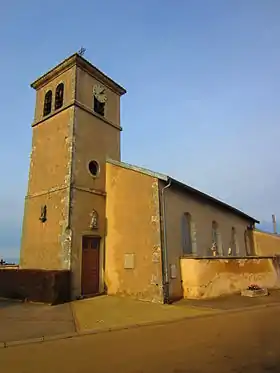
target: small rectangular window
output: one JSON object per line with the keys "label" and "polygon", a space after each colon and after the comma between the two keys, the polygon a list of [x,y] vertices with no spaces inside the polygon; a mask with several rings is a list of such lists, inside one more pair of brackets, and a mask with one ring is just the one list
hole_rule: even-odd
{"label": "small rectangular window", "polygon": [[105,110],[105,102],[103,103],[99,101],[95,96],[94,99],[94,112],[95,112],[100,115],[103,116],[104,116]]}

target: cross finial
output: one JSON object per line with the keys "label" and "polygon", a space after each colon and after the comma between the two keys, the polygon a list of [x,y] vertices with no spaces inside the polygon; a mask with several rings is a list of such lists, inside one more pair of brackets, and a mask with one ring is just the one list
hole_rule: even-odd
{"label": "cross finial", "polygon": [[87,49],[83,47],[82,46],[78,52],[79,55],[82,56],[83,56],[86,50]]}

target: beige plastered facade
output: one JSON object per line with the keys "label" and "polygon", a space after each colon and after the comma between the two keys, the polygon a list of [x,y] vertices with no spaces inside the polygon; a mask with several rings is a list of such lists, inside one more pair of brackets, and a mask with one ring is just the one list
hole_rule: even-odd
{"label": "beige plastered facade", "polygon": [[[210,249],[212,242],[212,221],[216,221],[219,226],[219,231],[222,247],[228,248],[230,244],[232,227],[235,228],[239,256],[246,256],[244,233],[253,221],[249,218],[241,217],[224,208],[219,208],[213,203],[206,202],[202,198],[172,186],[168,187],[168,178],[156,173],[120,162],[107,162],[106,191],[107,195],[106,210],[108,229],[106,239],[106,282],[108,294],[128,295],[145,300],[164,301],[163,287],[164,283],[168,282],[168,301],[174,301],[184,296],[183,282],[180,259],[183,255],[182,234],[182,218],[185,213],[191,214],[196,230],[196,252],[191,255],[200,256],[212,255]],[[128,269],[124,268],[125,255],[128,253],[134,254],[135,267]],[[153,261],[153,256],[157,253],[160,260],[157,266]]]}
{"label": "beige plastered facade", "polygon": [[[107,167],[106,190],[107,194],[106,213],[108,229],[106,239],[105,279],[108,294],[120,295],[157,302],[163,302],[162,279],[162,266],[159,194],[158,182],[157,178],[138,171],[126,168],[121,165],[108,162]],[[133,261],[128,269],[125,262],[126,258]]]}
{"label": "beige plastered facade", "polygon": [[[246,256],[244,233],[248,226],[254,224],[254,219],[236,213],[218,204],[170,183],[167,176],[120,162],[120,98],[126,91],[76,53],[31,84],[36,91],[36,97],[28,189],[26,197],[22,233],[20,268],[71,270],[71,297],[75,298],[81,296],[82,258],[82,237],[88,235],[100,236],[99,293],[104,292],[156,302],[172,301],[191,294],[189,283],[197,281],[196,288],[203,287],[203,283],[218,270],[225,276],[238,268],[232,264],[225,266],[218,258],[206,263],[197,259],[183,258],[182,231],[182,217],[187,213],[191,215],[196,233],[194,256],[201,257],[211,255],[210,250],[212,242],[212,221],[218,222],[222,254],[226,255],[231,239],[231,229],[235,228],[239,256]],[[56,88],[60,83],[64,83],[64,99],[62,108],[54,110],[54,102],[50,115],[43,117],[44,98],[47,91],[52,90],[54,98]],[[93,112],[93,88],[97,83],[106,87],[107,100],[104,118]],[[258,254],[267,255],[275,252],[276,248],[266,249],[267,241],[257,233],[247,245],[252,256],[256,245]],[[89,173],[88,164],[92,159],[99,163],[99,172],[95,178]],[[98,225],[96,229],[89,228],[93,210],[98,213]],[[258,265],[258,273],[266,273],[272,277],[269,263]],[[47,205],[47,220],[43,223],[38,219],[43,205]],[[246,262],[246,267],[238,266],[240,274],[245,267],[247,273],[256,266]],[[189,277],[195,273],[199,273],[199,279]],[[270,277],[268,283],[272,284],[274,280]]]}
{"label": "beige plastered facade", "polygon": [[254,244],[255,252],[256,254],[261,256],[268,255],[274,256],[275,255],[280,255],[280,236],[275,234],[269,233],[264,232],[255,230],[253,233]]}
{"label": "beige plastered facade", "polygon": [[[190,213],[195,228],[196,236],[196,250],[193,254],[200,257],[207,256],[212,256],[211,248],[212,242],[212,222],[216,221],[219,228],[220,241],[223,252],[222,254],[226,256],[231,243],[231,231],[233,227],[235,228],[238,251],[238,256],[246,256],[244,233],[247,229],[248,225],[252,223],[252,220],[241,217],[223,208],[218,207],[204,199],[196,196],[195,194],[190,194],[177,188],[173,188],[172,186],[165,191],[166,218],[166,234],[169,270],[172,265],[175,273],[174,278],[170,278],[169,294],[171,299],[177,299],[182,297],[182,280],[180,266],[180,259],[183,255],[182,242],[182,218],[185,213]],[[160,184],[161,189],[165,186],[162,181]]]}
{"label": "beige plastered facade", "polygon": [[184,298],[195,299],[212,298],[224,295],[239,293],[250,285],[255,284],[261,287],[271,289],[280,287],[279,264],[275,258],[247,258],[226,258],[212,259],[203,258],[199,259],[181,258],[180,261],[182,281],[183,294]]}
{"label": "beige plastered facade", "polygon": [[[58,269],[67,269],[72,271],[72,285],[71,293],[73,298],[81,294],[81,248],[83,235],[93,235],[101,237],[100,258],[100,292],[104,291],[104,250],[105,228],[105,162],[107,157],[120,160],[120,96],[125,93],[124,89],[110,79],[76,53],[33,83],[32,87],[36,90],[36,102],[33,128],[32,149],[30,163],[28,190],[26,197],[22,233],[22,239],[20,264],[21,268]],[[44,97],[47,91],[52,90],[54,98],[56,86],[60,83],[64,83],[64,99],[62,108],[54,111],[54,99],[51,114],[43,118]],[[101,84],[105,87],[108,100],[104,118],[93,112],[93,88],[95,84]],[[93,177],[88,170],[88,164],[92,159],[99,163],[99,172],[97,177]],[[90,227],[91,214],[94,209],[98,215],[98,228],[93,231]],[[44,224],[39,220],[41,207],[47,205],[47,220]]]}

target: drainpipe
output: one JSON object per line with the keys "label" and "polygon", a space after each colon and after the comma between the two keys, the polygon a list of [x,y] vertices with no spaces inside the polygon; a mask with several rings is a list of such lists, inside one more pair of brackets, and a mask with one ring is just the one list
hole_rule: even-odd
{"label": "drainpipe", "polygon": [[165,190],[171,186],[171,179],[169,179],[168,184],[164,187],[162,188],[161,193],[161,202],[162,222],[162,226],[163,240],[162,244],[163,262],[162,268],[163,266],[163,283],[164,299],[164,303],[169,303],[169,275],[168,264],[167,243],[166,215],[165,196]]}

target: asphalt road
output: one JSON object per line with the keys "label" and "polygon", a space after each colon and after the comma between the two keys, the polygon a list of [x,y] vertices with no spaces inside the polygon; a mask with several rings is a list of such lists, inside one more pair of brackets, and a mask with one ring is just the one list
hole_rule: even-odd
{"label": "asphalt road", "polygon": [[280,305],[266,308],[252,310],[236,313],[226,313],[222,315],[187,320],[160,326],[152,326],[106,333],[50,342],[0,349],[0,365],[1,371],[10,373],[57,372],[77,373],[88,372],[100,373],[104,372],[131,373],[149,372],[174,373],[223,373],[280,372]]}

